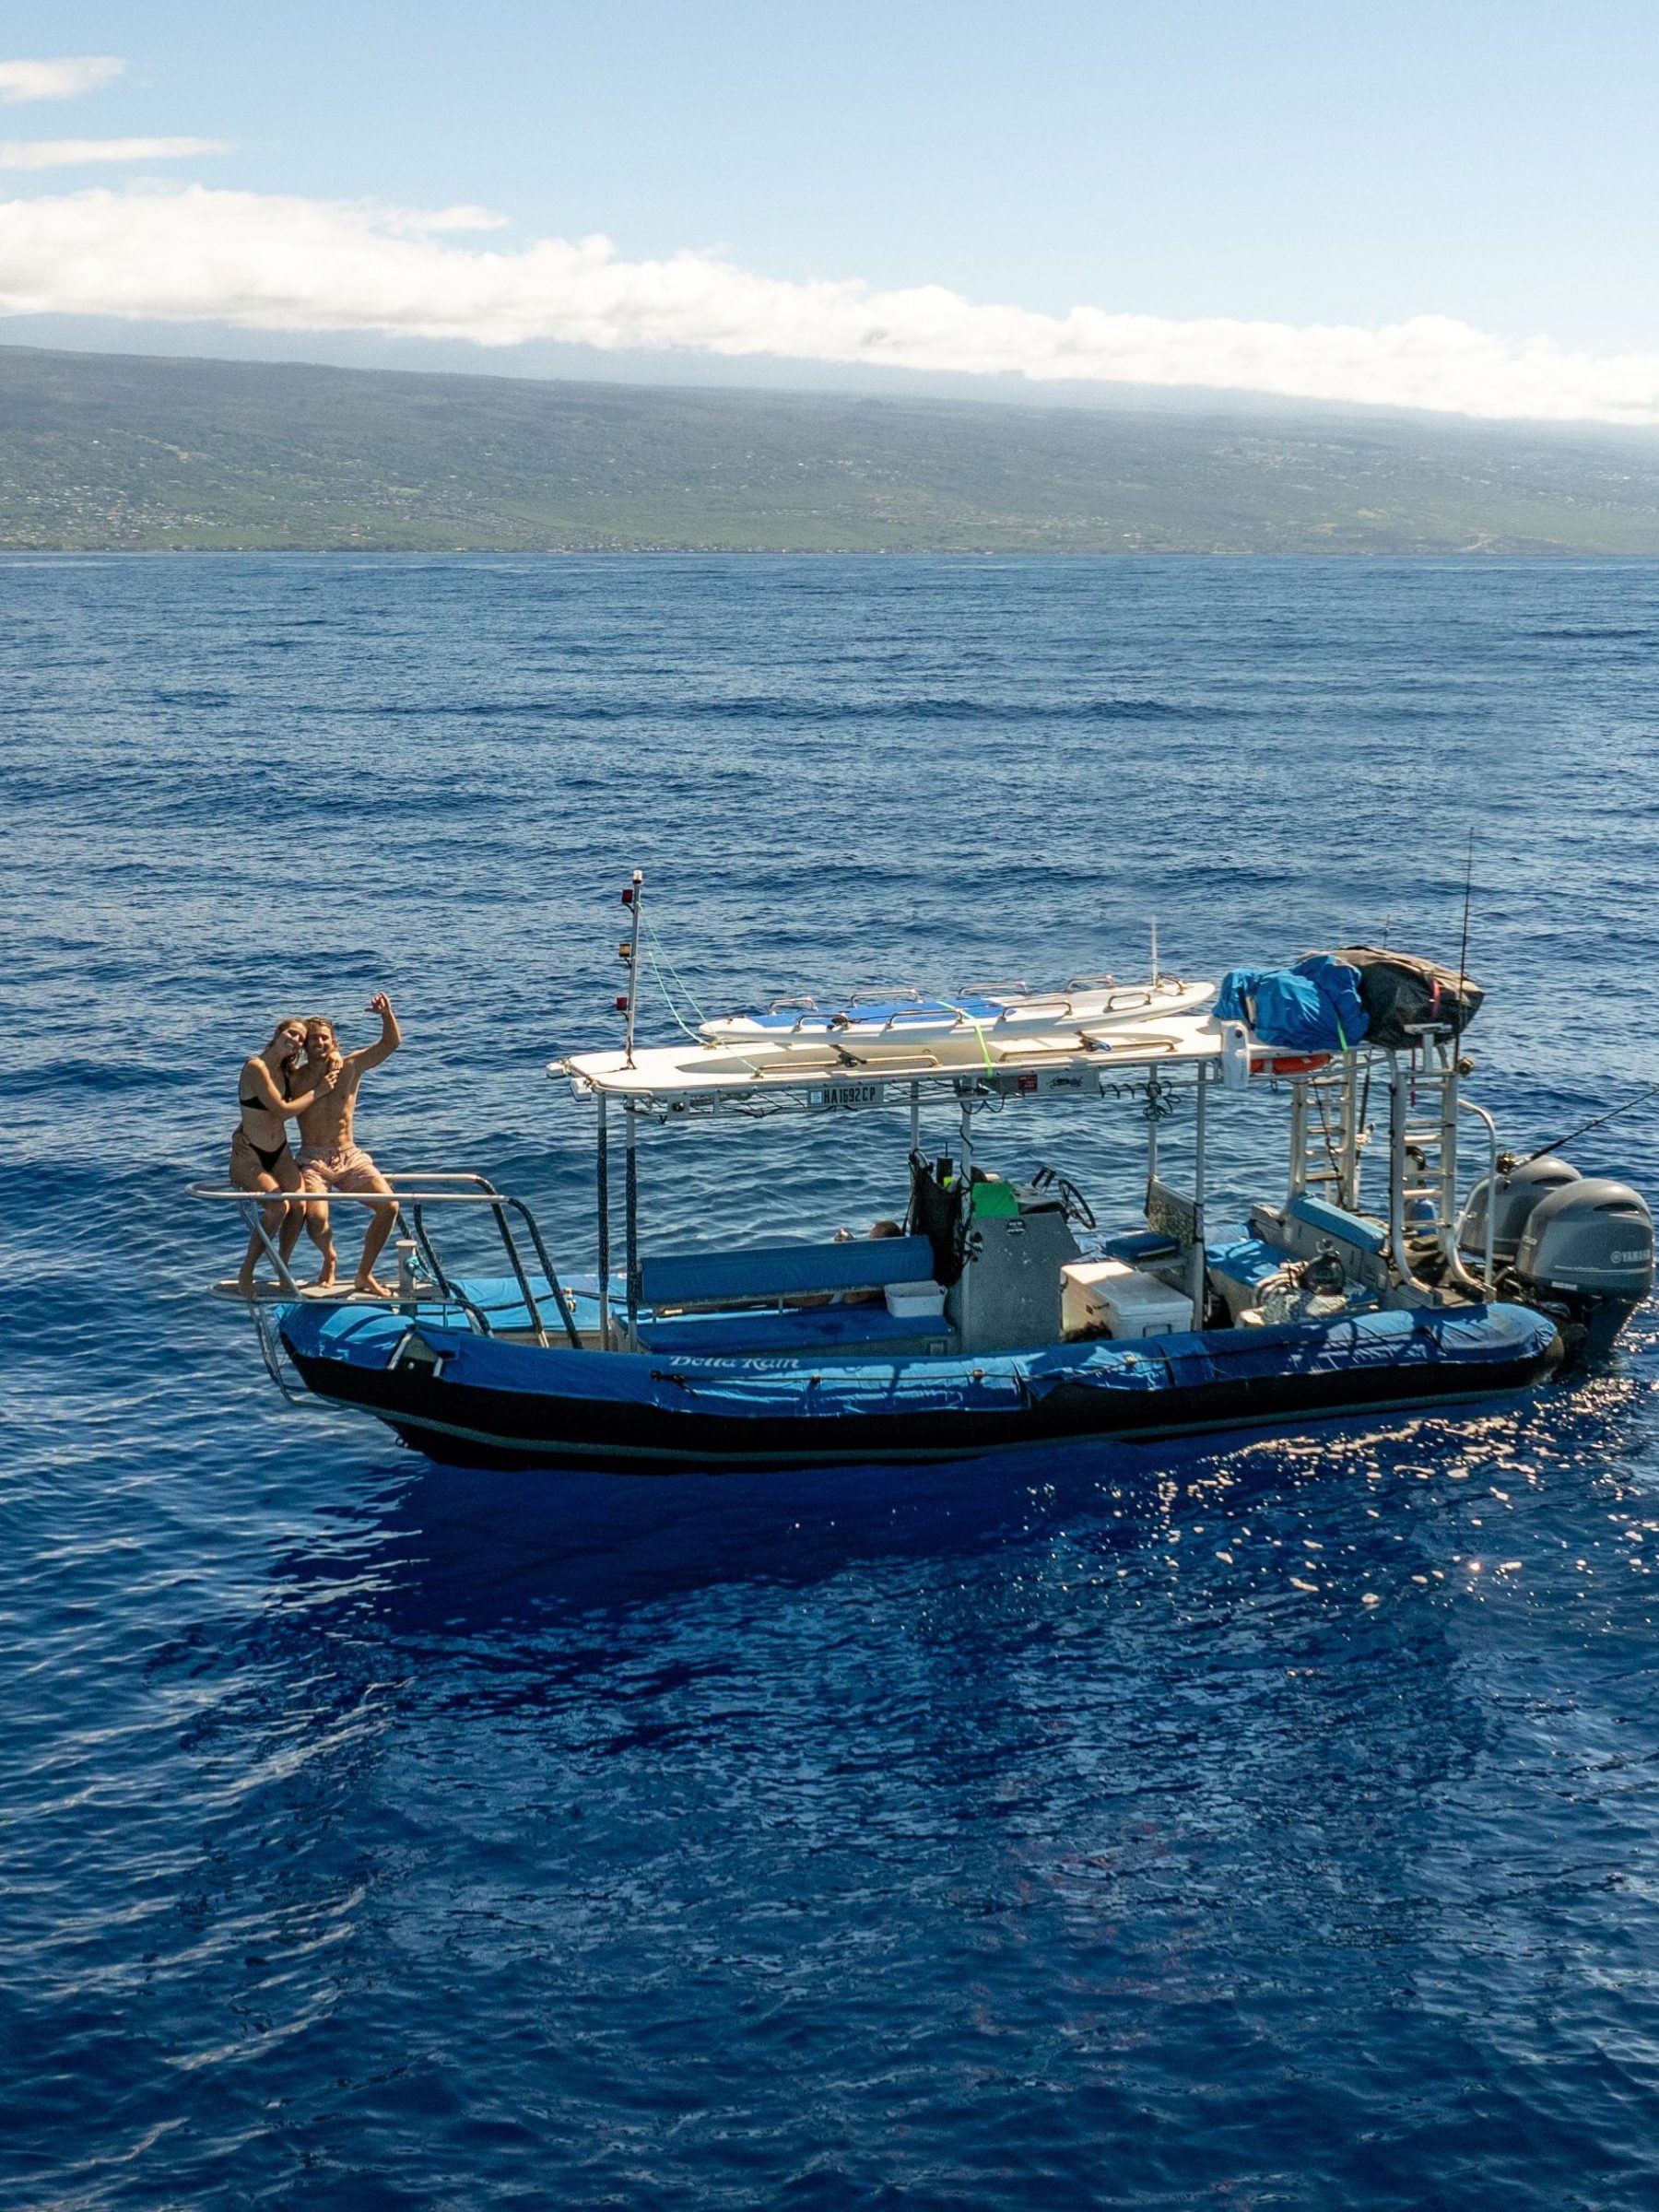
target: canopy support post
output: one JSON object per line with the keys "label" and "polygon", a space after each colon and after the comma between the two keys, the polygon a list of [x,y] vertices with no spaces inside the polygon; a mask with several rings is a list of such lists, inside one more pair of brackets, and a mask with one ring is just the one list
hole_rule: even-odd
{"label": "canopy support post", "polygon": [[1309,1114],[1308,1086],[1305,1078],[1298,1077],[1291,1081],[1291,1116],[1288,1198],[1293,1199],[1305,1194],[1308,1146],[1307,1137]]}
{"label": "canopy support post", "polygon": [[1407,1147],[1411,1082],[1409,1060],[1392,1049],[1389,1053],[1390,1141],[1388,1201],[1389,1251],[1401,1284],[1410,1287],[1414,1281],[1406,1236],[1406,1190],[1408,1173]]}
{"label": "canopy support post", "polygon": [[1205,1325],[1207,1288],[1205,1239],[1205,1210],[1207,1084],[1206,1071],[1202,1065],[1197,1068],[1194,1133],[1194,1241],[1189,1259],[1189,1282],[1193,1304],[1193,1330],[1201,1332]]}
{"label": "canopy support post", "polygon": [[636,1129],[636,1114],[631,1100],[627,1105],[625,1164],[625,1253],[628,1349],[637,1352],[639,1348],[637,1326],[640,1282],[638,1241],[638,1189]]}
{"label": "canopy support post", "polygon": [[920,1085],[912,1080],[909,1088],[910,1137],[910,1150],[912,1155],[920,1149]]}
{"label": "canopy support post", "polygon": [[597,1096],[597,1115],[595,1168],[595,1187],[597,1223],[598,1328],[601,1349],[611,1349],[610,1313],[610,1215],[607,1120],[607,1099],[602,1090]]}

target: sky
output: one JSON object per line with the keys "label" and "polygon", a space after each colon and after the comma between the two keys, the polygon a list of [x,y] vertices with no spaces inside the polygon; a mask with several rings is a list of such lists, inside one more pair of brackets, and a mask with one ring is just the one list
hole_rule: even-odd
{"label": "sky", "polygon": [[1218,391],[1506,418],[1659,424],[1659,6],[1625,0],[1374,0],[1370,7],[1288,0],[483,0],[238,9],[185,0],[8,0],[0,16],[0,341],[493,371],[910,390],[921,380],[1000,398]]}

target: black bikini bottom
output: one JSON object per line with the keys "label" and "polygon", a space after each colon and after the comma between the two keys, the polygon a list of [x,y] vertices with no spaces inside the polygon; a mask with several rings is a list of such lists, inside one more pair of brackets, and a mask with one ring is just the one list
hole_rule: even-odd
{"label": "black bikini bottom", "polygon": [[247,1135],[245,1130],[240,1128],[234,1133],[240,1136],[259,1161],[266,1173],[274,1173],[276,1162],[288,1149],[286,1138],[275,1147],[267,1149],[255,1144]]}

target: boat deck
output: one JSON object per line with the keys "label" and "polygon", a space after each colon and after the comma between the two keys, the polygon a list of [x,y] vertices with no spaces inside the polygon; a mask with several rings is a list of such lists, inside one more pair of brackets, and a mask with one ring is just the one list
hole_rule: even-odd
{"label": "boat deck", "polygon": [[[769,1357],[813,1361],[893,1357],[955,1357],[956,1333],[943,1317],[920,1319],[893,1314],[880,1297],[806,1295],[765,1305],[741,1303],[693,1312],[639,1309],[639,1346],[647,1352],[698,1357]],[[344,1295],[335,1302],[363,1309],[381,1307],[437,1326],[467,1327],[469,1306],[484,1314],[491,1335],[511,1341],[535,1341],[537,1324],[514,1277],[468,1276],[455,1280],[463,1300],[446,1300],[427,1291],[409,1300],[378,1300]],[[1234,1313],[1253,1302],[1255,1286],[1285,1265],[1286,1252],[1241,1229],[1205,1247],[1210,1281]],[[1136,1266],[1174,1255],[1177,1248],[1153,1231],[1135,1230],[1087,1239],[1084,1257],[1120,1259]],[[562,1286],[584,1348],[600,1348],[599,1278],[587,1275],[562,1278]],[[557,1311],[547,1277],[533,1273],[528,1281],[545,1328]],[[624,1285],[615,1277],[609,1300],[613,1317],[623,1310]],[[1099,1332],[1077,1332],[1058,1341],[1087,1342]]]}

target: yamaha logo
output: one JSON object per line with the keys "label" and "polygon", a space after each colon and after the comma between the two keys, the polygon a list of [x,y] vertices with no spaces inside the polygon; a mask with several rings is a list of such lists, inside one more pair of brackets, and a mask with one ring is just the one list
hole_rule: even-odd
{"label": "yamaha logo", "polygon": [[1645,1247],[1629,1251],[1610,1253],[1610,1265],[1617,1266],[1628,1265],[1632,1266],[1648,1265],[1651,1259],[1651,1251]]}

